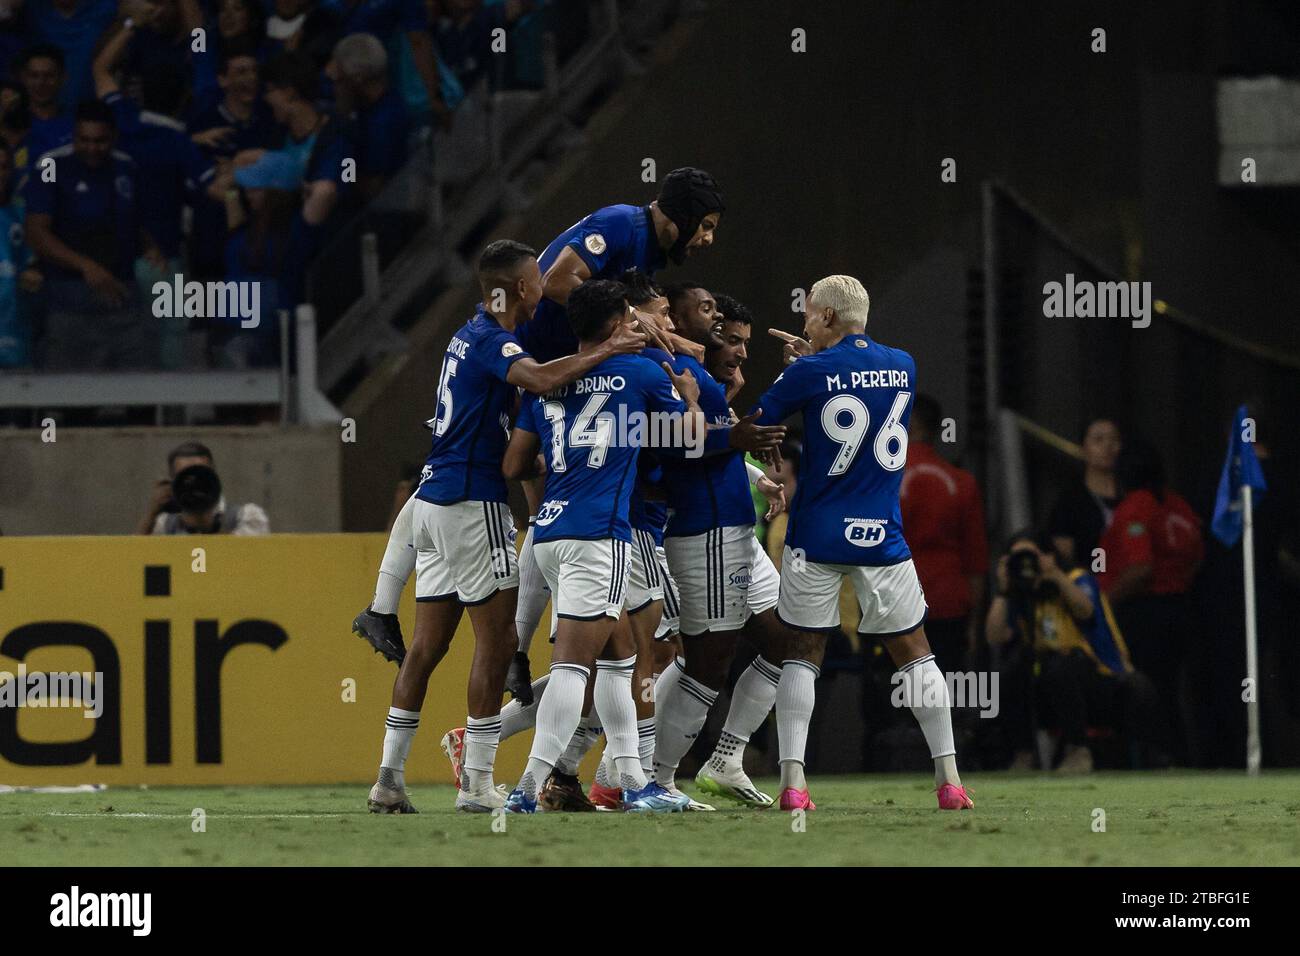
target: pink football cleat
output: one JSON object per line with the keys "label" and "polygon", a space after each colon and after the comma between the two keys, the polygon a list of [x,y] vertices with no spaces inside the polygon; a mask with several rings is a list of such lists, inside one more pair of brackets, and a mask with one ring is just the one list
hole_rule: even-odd
{"label": "pink football cleat", "polygon": [[964,786],[956,786],[946,782],[937,790],[939,808],[945,810],[958,810],[974,808],[974,804]]}
{"label": "pink football cleat", "polygon": [[441,741],[441,747],[451,764],[455,785],[459,790],[464,756],[464,742],[465,728],[454,728],[446,733]]}
{"label": "pink football cleat", "polygon": [[623,792],[621,788],[615,787],[605,787],[593,781],[588,794],[588,798],[596,807],[620,811],[623,807]]}
{"label": "pink football cleat", "polygon": [[782,811],[805,810],[815,810],[816,808],[810,797],[809,792],[806,788],[799,790],[789,786],[781,792],[779,798],[779,806]]}

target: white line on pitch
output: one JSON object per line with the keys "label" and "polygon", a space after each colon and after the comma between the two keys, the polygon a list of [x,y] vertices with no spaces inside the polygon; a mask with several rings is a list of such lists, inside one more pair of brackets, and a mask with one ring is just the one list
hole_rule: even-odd
{"label": "white line on pitch", "polygon": [[[103,819],[124,818],[167,819],[192,819],[192,814],[188,813],[107,812],[56,812],[41,814],[48,817],[99,818]],[[208,813],[207,819],[317,819],[333,817],[363,816],[359,813],[280,814],[271,813],[265,814],[250,814]]]}

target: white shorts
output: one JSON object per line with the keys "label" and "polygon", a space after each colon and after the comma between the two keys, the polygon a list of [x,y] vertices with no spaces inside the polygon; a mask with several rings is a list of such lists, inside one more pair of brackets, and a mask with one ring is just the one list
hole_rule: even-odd
{"label": "white shorts", "polygon": [[715,529],[698,535],[665,538],[665,548],[668,564],[679,588],[680,606],[680,632],[691,637],[707,631],[725,632],[740,629],[750,616],[777,606],[781,578],[755,536],[752,524]]}
{"label": "white shorts", "polygon": [[501,589],[518,587],[518,565],[514,542],[517,534],[508,505],[499,502],[463,501],[447,505],[438,505],[416,498],[412,518],[412,544],[417,549],[416,568],[416,601],[435,601],[455,597],[464,605],[483,603]]}
{"label": "white shorts", "polygon": [[912,560],[886,566],[830,565],[798,558],[787,545],[783,554],[778,615],[785,624],[804,630],[831,630],[840,624],[839,601],[843,577],[848,577],[857,594],[862,613],[859,633],[886,638],[910,633],[923,623],[928,609]]}
{"label": "white shorts", "polygon": [[678,587],[668,567],[664,546],[657,546],[656,554],[663,580],[663,610],[660,622],[655,634],[655,640],[665,640],[678,633],[680,626],[680,601]]}
{"label": "white shorts", "polygon": [[653,602],[662,600],[664,596],[663,580],[654,537],[650,532],[633,528],[632,532],[631,557],[627,583],[627,610],[634,614]]}
{"label": "white shorts", "polygon": [[629,543],[612,539],[585,540],[573,539],[559,539],[554,541],[534,542],[533,552],[552,595],[552,633],[560,618],[590,621],[606,616],[618,619],[624,610],[631,550]]}

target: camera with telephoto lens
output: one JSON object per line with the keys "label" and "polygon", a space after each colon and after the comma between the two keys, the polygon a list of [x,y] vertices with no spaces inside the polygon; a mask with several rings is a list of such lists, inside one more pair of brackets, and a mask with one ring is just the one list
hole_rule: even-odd
{"label": "camera with telephoto lens", "polygon": [[192,514],[205,514],[217,505],[221,496],[221,483],[214,469],[204,464],[194,464],[178,472],[172,483],[173,497],[181,512]]}
{"label": "camera with telephoto lens", "polygon": [[1039,555],[1032,550],[1022,549],[1013,551],[1008,554],[1007,571],[1008,595],[1014,600],[1026,600],[1051,598],[1059,592],[1056,586],[1053,582],[1043,580]]}

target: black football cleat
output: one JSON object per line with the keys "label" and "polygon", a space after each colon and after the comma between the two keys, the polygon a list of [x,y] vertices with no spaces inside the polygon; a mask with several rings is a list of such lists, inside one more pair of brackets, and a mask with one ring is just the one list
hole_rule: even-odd
{"label": "black football cleat", "polygon": [[534,692],[531,685],[530,664],[528,655],[517,651],[513,657],[506,678],[505,686],[507,691],[524,706],[532,705],[534,701]]}
{"label": "black football cleat", "polygon": [[400,667],[406,652],[397,615],[377,613],[368,608],[355,618],[352,625],[353,632],[361,637],[387,660],[397,663]]}
{"label": "black football cleat", "polygon": [[598,808],[588,799],[577,776],[565,774],[553,769],[538,797],[539,809],[549,812],[595,812]]}

